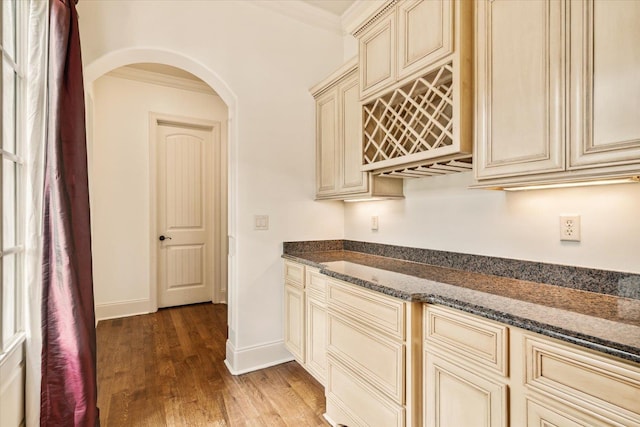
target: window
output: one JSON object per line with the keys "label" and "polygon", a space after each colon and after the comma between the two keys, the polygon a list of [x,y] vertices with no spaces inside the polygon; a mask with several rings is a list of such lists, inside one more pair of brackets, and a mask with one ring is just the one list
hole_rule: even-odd
{"label": "window", "polygon": [[23,316],[23,278],[22,269],[24,254],[23,238],[22,233],[24,210],[22,191],[24,167],[22,157],[24,153],[24,139],[23,124],[25,115],[23,109],[24,94],[25,89],[23,60],[25,55],[21,48],[24,40],[21,33],[22,0],[2,0],[0,11],[2,38],[0,47],[2,52],[0,95],[2,99],[2,113],[0,117],[0,126],[2,130],[0,137],[0,244],[0,275],[2,283],[0,291],[0,356],[21,338],[24,327]]}

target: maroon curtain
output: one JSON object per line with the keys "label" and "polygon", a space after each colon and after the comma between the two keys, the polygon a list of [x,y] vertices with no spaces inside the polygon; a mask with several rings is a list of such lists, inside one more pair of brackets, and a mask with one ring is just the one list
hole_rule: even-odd
{"label": "maroon curtain", "polygon": [[90,225],[83,81],[77,16],[75,0],[49,0],[50,13],[49,46],[49,98],[44,195],[42,336],[41,426],[61,427],[72,426],[92,427],[99,426],[97,403],[95,318],[93,294]]}

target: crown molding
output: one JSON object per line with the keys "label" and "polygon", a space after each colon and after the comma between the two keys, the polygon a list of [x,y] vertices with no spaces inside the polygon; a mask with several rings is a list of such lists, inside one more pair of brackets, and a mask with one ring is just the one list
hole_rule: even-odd
{"label": "crown molding", "polygon": [[312,26],[321,28],[342,36],[343,32],[341,22],[341,17],[308,4],[301,1],[281,0],[271,0],[267,1],[251,1],[247,3],[270,10],[289,17]]}
{"label": "crown molding", "polygon": [[216,92],[208,85],[201,81],[197,81],[144,70],[137,69],[132,67],[124,66],[109,72],[106,75],[114,77],[143,82],[177,89],[186,90],[218,96]]}
{"label": "crown molding", "polygon": [[324,92],[328,89],[330,89],[333,84],[353,71],[357,70],[358,66],[358,60],[357,56],[352,58],[335,71],[330,75],[309,89],[312,96],[316,97]]}
{"label": "crown molding", "polygon": [[351,7],[346,10],[341,17],[341,25],[344,34],[352,34],[363,24],[365,20],[369,19],[381,8],[389,1],[387,0],[356,0]]}

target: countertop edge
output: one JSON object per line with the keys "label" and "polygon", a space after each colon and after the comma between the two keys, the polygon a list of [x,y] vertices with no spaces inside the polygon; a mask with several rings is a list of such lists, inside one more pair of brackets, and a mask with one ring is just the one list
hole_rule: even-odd
{"label": "countertop edge", "polygon": [[[289,254],[283,254],[281,258],[319,269],[321,274],[409,302],[437,304],[456,309],[492,320],[563,341],[633,362],[640,363],[640,350],[620,343],[604,340],[533,320],[511,315],[478,305],[445,297],[435,294],[411,294],[358,278],[328,270],[325,265]],[[443,283],[452,286],[456,286],[447,283]]]}

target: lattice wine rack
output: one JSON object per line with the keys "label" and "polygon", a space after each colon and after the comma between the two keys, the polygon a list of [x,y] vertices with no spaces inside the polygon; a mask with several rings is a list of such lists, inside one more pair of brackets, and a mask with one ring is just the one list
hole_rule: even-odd
{"label": "lattice wine rack", "polygon": [[[363,170],[369,170],[386,176],[407,177],[429,176],[471,170],[471,154],[457,152],[454,137],[454,103],[453,64],[449,62],[363,106]],[[425,159],[435,159],[432,163],[424,162]],[[445,157],[455,152],[457,155]],[[406,166],[414,163],[413,167]]]}

